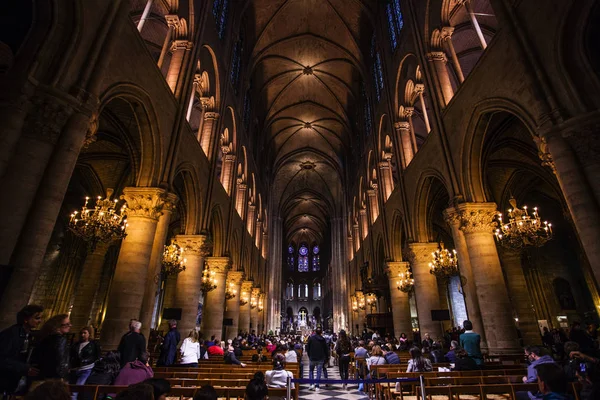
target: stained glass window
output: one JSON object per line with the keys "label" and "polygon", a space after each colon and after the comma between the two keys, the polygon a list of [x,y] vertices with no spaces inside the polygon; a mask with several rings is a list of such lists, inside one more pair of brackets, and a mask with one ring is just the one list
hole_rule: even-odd
{"label": "stained glass window", "polygon": [[316,300],[320,300],[322,295],[321,290],[321,283],[315,283],[313,286],[313,299]]}
{"label": "stained glass window", "polygon": [[213,0],[213,6],[212,13],[215,20],[217,30],[219,38],[222,39],[225,34],[227,21],[228,11],[228,0]]}
{"label": "stained glass window", "polygon": [[251,107],[250,94],[250,89],[248,89],[245,94],[244,100],[243,119],[243,123],[247,133],[249,132],[250,122]]}
{"label": "stained glass window", "polygon": [[295,270],[294,257],[294,247],[290,245],[288,248],[288,256],[287,258],[288,268],[290,271],[294,271]]}
{"label": "stained glass window", "polygon": [[319,247],[315,245],[313,248],[312,267],[312,271],[319,271],[320,269],[320,264]]}
{"label": "stained glass window", "polygon": [[387,4],[386,9],[386,14],[388,22],[388,26],[390,39],[390,43],[393,51],[395,51],[398,45],[400,38],[400,34],[403,27],[403,18],[400,6],[399,0],[391,0],[391,2]]}
{"label": "stained glass window", "polygon": [[380,54],[376,46],[375,35],[373,35],[371,45],[371,62],[372,60],[371,70],[373,77],[373,81],[375,89],[375,93],[377,102],[380,101],[383,94],[383,90],[384,86],[382,64]]}
{"label": "stained glass window", "polygon": [[237,89],[239,81],[240,72],[241,66],[241,62],[243,47],[243,40],[241,37],[236,43],[234,49],[231,64],[230,77],[230,81],[235,93],[237,94]]}
{"label": "stained glass window", "polygon": [[306,245],[302,245],[299,249],[298,266],[298,271],[301,272],[308,272],[309,270],[309,264],[308,249]]}
{"label": "stained glass window", "polygon": [[370,135],[372,127],[372,111],[370,102],[368,97],[366,91],[364,83],[362,85],[363,109],[363,114],[365,134]]}

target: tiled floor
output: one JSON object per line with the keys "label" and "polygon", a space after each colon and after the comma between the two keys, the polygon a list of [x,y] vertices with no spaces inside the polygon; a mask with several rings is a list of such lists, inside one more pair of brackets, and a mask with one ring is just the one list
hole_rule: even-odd
{"label": "tiled floor", "polygon": [[[308,390],[308,385],[300,385],[299,395],[299,399],[304,400],[323,400],[336,399],[359,400],[364,400],[368,398],[365,394],[357,390],[357,385],[348,385],[347,390],[343,390],[341,383],[327,386],[322,385],[318,392]],[[327,370],[329,379],[340,379],[339,370],[337,366],[333,366]],[[304,367],[303,378],[309,378],[309,370],[308,359],[305,354],[303,361]]]}

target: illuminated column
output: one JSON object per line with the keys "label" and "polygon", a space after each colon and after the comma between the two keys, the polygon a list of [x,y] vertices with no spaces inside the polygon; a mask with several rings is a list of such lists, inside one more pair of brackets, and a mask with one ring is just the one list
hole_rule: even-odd
{"label": "illuminated column", "polygon": [[521,261],[521,251],[506,249],[499,247],[499,253],[502,266],[505,273],[506,281],[508,292],[513,308],[517,314],[519,330],[521,331],[524,345],[535,345],[540,343],[540,332],[527,285]]}
{"label": "illuminated column", "polygon": [[408,245],[410,250],[407,257],[412,267],[414,282],[414,291],[416,300],[421,338],[425,333],[429,333],[434,340],[442,338],[442,329],[439,321],[433,321],[431,315],[431,310],[435,310],[440,309],[440,303],[437,280],[435,276],[431,274],[429,264],[432,260],[432,253],[438,249],[438,243],[412,243]]}
{"label": "illuminated column", "polygon": [[251,305],[250,318],[251,330],[254,330],[256,334],[260,334],[258,324],[259,320],[258,309],[258,302],[260,295],[260,288],[253,288],[251,294]]}
{"label": "illuminated column", "polygon": [[378,211],[377,187],[377,183],[372,183],[372,189],[367,190],[367,194],[369,201],[369,203],[371,218],[372,223],[374,223],[378,217],[379,212]]}
{"label": "illuminated column", "polygon": [[435,51],[427,54],[428,61],[432,63],[437,77],[437,82],[444,101],[444,105],[448,104],[452,98],[454,93],[452,87],[446,64],[447,64],[447,58],[445,53],[441,51]]}
{"label": "illuminated column", "polygon": [[214,136],[216,136],[213,131],[216,128],[217,122],[220,116],[219,113],[209,111],[205,111],[203,115],[204,120],[202,125],[201,146],[203,150],[209,161],[211,161],[213,156],[212,151],[214,144],[215,140]]}
{"label": "illuminated column", "polygon": [[152,6],[154,0],[147,0],[147,2],[141,17],[138,23],[137,28],[140,33],[141,33],[144,25],[146,21],[151,10]]}
{"label": "illuminated column", "polygon": [[247,186],[241,179],[238,178],[236,188],[236,209],[239,216],[243,219],[245,214],[245,210]]}
{"label": "illuminated column", "polygon": [[248,233],[252,236],[253,234],[254,226],[256,218],[255,215],[256,210],[256,206],[250,202],[248,202],[248,210],[246,224]]}
{"label": "illuminated column", "polygon": [[427,133],[429,133],[431,130],[428,114],[425,101],[424,98],[424,84],[418,82],[415,86],[415,92],[418,94],[424,121],[426,126]]}
{"label": "illuminated column", "polygon": [[174,40],[170,50],[172,54],[170,63],[166,78],[167,83],[174,93],[179,79],[182,68],[184,58],[186,51],[190,51],[193,47],[193,43],[189,41],[185,40]]}
{"label": "illuminated column", "polygon": [[262,221],[259,219],[256,220],[255,235],[255,245],[259,250],[260,248],[262,236]]}
{"label": "illuminated column", "polygon": [[353,237],[350,235],[349,234],[347,238],[348,252],[348,261],[351,261],[354,257],[354,244]]}
{"label": "illuminated column", "polygon": [[172,215],[178,200],[176,195],[169,193],[166,196],[161,216],[160,215],[154,239],[146,283],[146,287],[140,317],[140,322],[142,322],[142,333],[149,338],[150,329],[155,327],[155,311],[162,312],[155,309],[156,303],[159,299],[157,296],[159,281],[157,277],[160,273],[164,248]]}
{"label": "illuminated column", "polygon": [[400,333],[406,333],[408,337],[412,331],[410,310],[409,301],[409,294],[398,289],[398,285],[399,275],[409,269],[409,262],[387,262],[387,273],[389,282],[394,332],[395,337],[400,337]]}
{"label": "illuminated column", "polygon": [[[203,247],[206,240],[206,235],[177,235],[175,238],[176,242],[183,250],[183,256],[186,260],[186,269],[178,274],[176,282],[175,307],[182,309],[181,321],[179,321],[178,328],[183,338],[187,336],[190,331],[196,328],[197,324],[198,306],[201,294],[202,274],[205,250]],[[205,316],[207,311],[205,308],[204,314]]]}
{"label": "illuminated column", "polygon": [[235,155],[229,154],[229,147],[225,147],[228,151],[223,150],[223,162],[221,174],[221,182],[224,188],[228,195],[231,195],[232,187],[233,176],[235,167],[236,157]]}
{"label": "illuminated column", "polygon": [[443,44],[445,45],[451,56],[452,63],[457,76],[460,83],[463,83],[465,78],[464,77],[461,66],[458,59],[451,37],[454,31],[454,27],[444,27],[441,31],[441,36]]}
{"label": "illuminated column", "polygon": [[366,208],[361,208],[360,213],[359,211],[361,225],[362,229],[362,239],[364,240],[368,234],[369,225],[368,223],[367,212]]}
{"label": "illuminated column", "polygon": [[226,289],[225,284],[226,277],[230,261],[228,257],[206,257],[205,268],[209,268],[211,272],[214,272],[217,287],[213,290],[205,294],[204,309],[203,307],[202,331],[206,338],[210,338],[213,334],[217,339],[222,339],[222,330],[225,305],[225,293]]}
{"label": "illuminated column", "polygon": [[180,23],[178,15],[164,15],[167,22],[168,28],[159,58],[157,63],[159,69],[161,69],[167,52],[169,49],[174,29],[178,28]]}
{"label": "illuminated column", "polygon": [[404,118],[406,118],[409,124],[410,138],[411,143],[413,150],[413,154],[416,154],[418,150],[418,146],[417,146],[415,133],[414,129],[414,125],[412,120],[413,114],[414,116],[415,111],[414,107],[404,107]]}
{"label": "illuminated column", "polygon": [[240,306],[241,290],[243,275],[243,271],[229,271],[227,274],[227,285],[232,285],[229,287],[235,291],[235,297],[226,300],[225,305],[225,319],[232,319],[232,325],[226,326],[225,329],[225,339],[235,339],[238,334],[239,324],[241,319]]}
{"label": "illuminated column", "polygon": [[464,0],[464,4],[467,11],[469,15],[471,22],[479,40],[481,46],[484,51],[487,47],[487,44],[475,14],[470,0]]}
{"label": "illuminated column", "polygon": [[393,192],[394,186],[392,174],[391,161],[391,154],[390,157],[379,163],[379,167],[383,182],[383,188],[382,186],[384,196],[384,200],[387,201]]}
{"label": "illuminated column", "polygon": [[240,304],[239,313],[239,320],[238,329],[245,333],[250,333],[250,316],[251,312],[250,303],[250,299],[252,291],[253,281],[247,280],[241,283],[240,301],[244,301],[246,304]]}
{"label": "illuminated column", "polygon": [[485,333],[481,315],[477,291],[473,275],[473,271],[465,237],[463,232],[460,228],[460,216],[454,208],[449,208],[444,211],[444,216],[446,223],[450,226],[455,247],[457,254],[457,259],[460,270],[460,274],[465,278],[466,282],[463,286],[463,289],[468,318],[473,323],[474,331],[480,334],[481,338],[481,348],[486,347]]}
{"label": "illuminated column", "polygon": [[358,252],[360,249],[360,242],[361,238],[360,233],[360,228],[358,223],[355,223],[353,226],[353,240],[355,251],[356,252]]}
{"label": "illuminated column", "polygon": [[461,203],[456,208],[460,216],[461,223],[460,228],[464,233],[470,260],[474,268],[472,269],[488,346],[490,352],[515,351],[519,348],[517,338],[516,330],[512,314],[512,309],[509,299],[493,233],[496,227],[495,220],[497,216],[496,203]]}
{"label": "illuminated column", "polygon": [[124,189],[122,198],[127,201],[127,236],[123,239],[108,298],[107,314],[103,325],[101,339],[103,347],[108,350],[116,349],[121,337],[128,329],[130,319],[134,318],[139,319],[143,300],[148,269],[150,262],[157,224],[165,201],[166,193],[163,189],[129,187]]}
{"label": "illuminated column", "polygon": [[71,322],[75,331],[86,325],[89,325],[95,293],[98,288],[104,264],[106,253],[111,243],[99,242],[93,252],[89,253],[82,268],[81,277],[78,282],[74,297],[72,310],[70,316]]}
{"label": "illuminated column", "polygon": [[266,259],[268,255],[268,234],[267,232],[263,232],[262,235],[262,244],[261,246],[262,256],[265,260]]}
{"label": "illuminated column", "polygon": [[399,121],[394,124],[397,136],[400,140],[402,152],[402,164],[405,169],[407,167],[414,157],[413,145],[411,139],[410,124],[406,121]]}

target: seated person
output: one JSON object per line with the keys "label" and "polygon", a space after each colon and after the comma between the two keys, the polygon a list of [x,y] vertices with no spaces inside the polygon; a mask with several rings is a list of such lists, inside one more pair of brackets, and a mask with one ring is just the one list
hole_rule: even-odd
{"label": "seated person", "polygon": [[400,364],[401,362],[399,357],[395,352],[391,350],[386,346],[385,345],[382,349],[387,364]]}
{"label": "seated person", "polygon": [[570,400],[572,397],[567,394],[568,390],[568,385],[567,378],[562,368],[558,364],[552,363],[543,363],[545,364],[540,364],[536,367],[537,381],[540,393],[540,398],[547,400]]}
{"label": "seated person", "polygon": [[139,383],[153,377],[153,371],[148,362],[149,356],[148,352],[143,352],[137,360],[125,364],[115,379],[113,384],[119,386],[127,386]]}
{"label": "seated person", "polygon": [[219,340],[215,340],[213,345],[209,347],[207,351],[209,356],[223,356],[224,354],[223,348],[221,347],[221,343]]}
{"label": "seated person", "polygon": [[428,372],[432,371],[431,361],[423,356],[421,351],[418,347],[414,347],[410,349],[411,358],[408,362],[408,367],[406,372]]}
{"label": "seated person", "polygon": [[[293,373],[285,370],[286,361],[285,360],[285,356],[279,353],[274,356],[273,361],[273,369],[266,371],[266,382],[268,387],[277,388],[282,388],[287,387],[287,378],[293,379]],[[291,384],[292,389],[294,389],[294,383]]]}
{"label": "seated person", "polygon": [[371,352],[371,356],[366,360],[367,368],[370,372],[372,366],[375,365],[382,365],[386,364],[386,360],[384,356],[383,351],[380,346],[376,345],[374,345]]}
{"label": "seated person", "polygon": [[452,370],[457,371],[476,370],[480,368],[477,364],[475,360],[471,357],[468,354],[465,349],[459,348],[455,350],[456,357],[455,366]]}
{"label": "seated person", "polygon": [[459,346],[458,341],[454,340],[452,340],[450,345],[450,349],[446,354],[444,357],[447,362],[452,363],[456,363],[456,358],[457,358],[455,353]]}
{"label": "seated person", "polygon": [[444,361],[444,355],[442,349],[442,347],[439,342],[434,342],[432,345],[430,354],[429,355],[432,362],[433,363],[443,363]]}
{"label": "seated person", "polygon": [[286,345],[284,346],[285,354],[285,359],[286,363],[297,363],[298,361],[297,353],[292,349],[291,349]]}
{"label": "seated person", "polygon": [[224,360],[225,364],[229,364],[240,365],[241,367],[245,367],[246,365],[236,358],[233,346],[229,345],[227,353],[224,356]]}
{"label": "seated person", "polygon": [[264,374],[260,370],[254,374],[254,376],[247,385],[245,393],[245,400],[267,400],[268,390],[265,380]]}

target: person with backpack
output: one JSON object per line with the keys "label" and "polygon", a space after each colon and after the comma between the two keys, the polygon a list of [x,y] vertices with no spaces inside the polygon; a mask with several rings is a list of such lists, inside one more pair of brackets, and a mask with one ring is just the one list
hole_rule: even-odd
{"label": "person with backpack", "polygon": [[[335,351],[338,358],[339,372],[342,380],[349,380],[349,364],[351,359],[350,354],[352,351],[352,346],[344,329],[339,332],[339,337],[336,344]],[[347,384],[345,382],[342,389],[347,390]]]}

